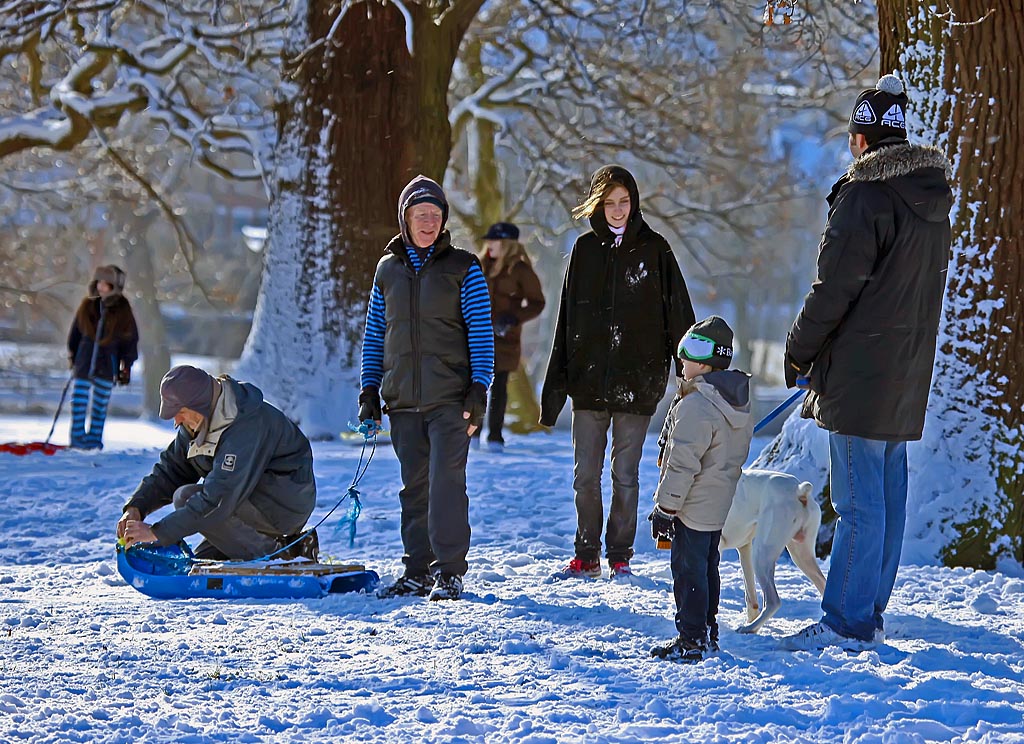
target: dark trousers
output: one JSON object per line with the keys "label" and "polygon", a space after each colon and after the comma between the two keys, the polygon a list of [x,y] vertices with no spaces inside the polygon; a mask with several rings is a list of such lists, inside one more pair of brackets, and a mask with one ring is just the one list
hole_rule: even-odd
{"label": "dark trousers", "polygon": [[702,642],[709,630],[717,637],[717,614],[719,607],[721,585],[719,569],[720,558],[719,547],[721,531],[705,532],[691,529],[676,519],[670,557],[676,608],[675,623],[679,635],[691,641]]}
{"label": "dark trousers", "polygon": [[[234,513],[215,525],[204,528],[200,533],[205,539],[196,547],[195,554],[197,558],[219,560],[253,560],[275,552],[279,546],[274,536],[285,533],[271,522],[247,500],[242,502]],[[174,492],[172,500],[175,509],[185,508],[188,501],[202,489],[203,485],[198,483],[181,486]]]}
{"label": "dark trousers", "polygon": [[487,418],[488,436],[488,441],[504,443],[502,432],[508,399],[507,385],[510,372],[505,372],[495,372],[489,394],[489,402]]}
{"label": "dark trousers", "polygon": [[469,512],[466,485],[466,466],[470,439],[466,432],[468,424],[462,417],[462,405],[446,405],[426,412],[399,412],[389,414],[392,443],[399,461],[403,485],[399,495],[401,506],[401,531],[405,554],[403,558],[406,575],[415,576],[440,572],[462,576],[468,569],[466,558],[470,544]]}
{"label": "dark trousers", "polygon": [[601,481],[609,428],[611,428],[611,477],[612,485],[611,504],[605,530],[606,553],[609,563],[628,562],[632,556],[636,531],[639,489],[639,465],[650,417],[633,414],[574,409],[572,413],[572,438],[574,453],[574,477],[573,484],[578,523],[574,546],[576,557],[586,561],[598,561],[600,556],[603,513]]}
{"label": "dark trousers", "polygon": [[[504,444],[502,432],[508,399],[507,385],[510,372],[495,372],[488,396],[487,422],[488,436],[488,441]],[[473,434],[473,438],[480,438],[484,427],[480,427]]]}

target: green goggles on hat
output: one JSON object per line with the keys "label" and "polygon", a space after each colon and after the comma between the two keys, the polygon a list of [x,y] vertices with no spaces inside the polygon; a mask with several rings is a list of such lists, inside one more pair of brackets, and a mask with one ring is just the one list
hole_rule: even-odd
{"label": "green goggles on hat", "polygon": [[715,355],[716,341],[696,333],[687,333],[681,341],[677,350],[677,354],[679,357],[699,362],[710,359]]}

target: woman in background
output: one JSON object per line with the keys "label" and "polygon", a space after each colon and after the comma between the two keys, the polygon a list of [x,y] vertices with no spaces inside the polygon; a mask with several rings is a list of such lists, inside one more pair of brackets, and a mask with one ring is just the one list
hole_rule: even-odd
{"label": "woman in background", "polygon": [[[483,237],[483,249],[478,253],[491,295],[495,353],[495,372],[490,392],[487,420],[488,433],[487,440],[489,449],[500,451],[505,447],[502,432],[508,399],[507,388],[509,374],[518,369],[521,357],[521,324],[538,317],[546,304],[540,282],[524,247],[519,241],[519,230],[515,224],[501,222],[492,225]],[[478,429],[473,446],[478,446],[480,433]]]}

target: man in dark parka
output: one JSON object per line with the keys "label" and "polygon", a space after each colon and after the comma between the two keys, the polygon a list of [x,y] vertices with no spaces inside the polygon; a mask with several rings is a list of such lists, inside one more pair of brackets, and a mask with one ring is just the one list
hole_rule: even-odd
{"label": "man in dark parka", "polygon": [[940,149],[906,142],[905,114],[908,101],[900,79],[888,74],[858,97],[851,115],[849,145],[855,160],[828,196],[829,216],[819,248],[817,276],[787,339],[785,365],[790,388],[804,375],[810,387],[802,412],[830,432],[830,495],[838,516],[829,571],[822,602],[823,620],[786,639],[784,646],[794,649],[856,644],[883,638],[883,614],[894,585],[903,542],[908,478],[906,443],[922,436],[950,249],[951,167]]}
{"label": "man in dark parka", "polygon": [[[167,546],[198,532],[206,538],[194,552],[198,558],[251,560],[274,552],[291,542],[293,533],[300,533],[315,505],[316,493],[310,440],[279,410],[264,400],[261,390],[249,383],[239,382],[225,375],[214,378],[199,368],[183,365],[172,368],[162,379],[160,417],[175,420],[179,432],[125,505],[116,531],[130,545],[135,542],[155,542]],[[284,556],[317,559],[316,534],[314,530]],[[149,514],[173,503],[175,510],[151,526],[142,521]]]}

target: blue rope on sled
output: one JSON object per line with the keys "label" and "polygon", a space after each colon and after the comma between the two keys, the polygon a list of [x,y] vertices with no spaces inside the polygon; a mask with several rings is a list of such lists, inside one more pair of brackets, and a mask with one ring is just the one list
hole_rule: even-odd
{"label": "blue rope on sled", "polygon": [[[362,509],[359,492],[356,487],[364,475],[371,461],[376,448],[376,439],[378,432],[382,430],[373,420],[366,420],[356,427],[350,423],[349,428],[362,434],[363,440],[355,475],[347,491],[322,519],[317,524],[300,534],[297,539],[273,552],[256,560],[269,560],[302,541],[310,533],[325,522],[341,505],[346,499],[350,499],[349,509],[340,522],[340,527],[348,526],[349,536],[349,548],[354,547],[354,542],[357,532],[357,521]],[[366,454],[367,443],[370,445],[370,452],[364,464],[363,459]]]}
{"label": "blue rope on sled", "polygon": [[[366,422],[356,430],[363,434],[364,440],[353,480],[346,492],[317,524],[300,534],[297,539],[273,552],[254,561],[268,561],[305,539],[307,535],[321,525],[348,499],[349,507],[338,525],[343,529],[348,528],[349,548],[353,548],[357,532],[357,522],[362,510],[360,494],[356,487],[364,475],[375,452],[378,427],[372,421]],[[181,541],[175,545],[161,546],[155,543],[140,544],[131,547],[132,562],[140,571],[161,576],[187,575],[196,562],[205,562],[196,558],[187,543]],[[366,445],[370,444],[370,454],[366,456]],[[118,551],[125,551],[124,547],[119,542]]]}

